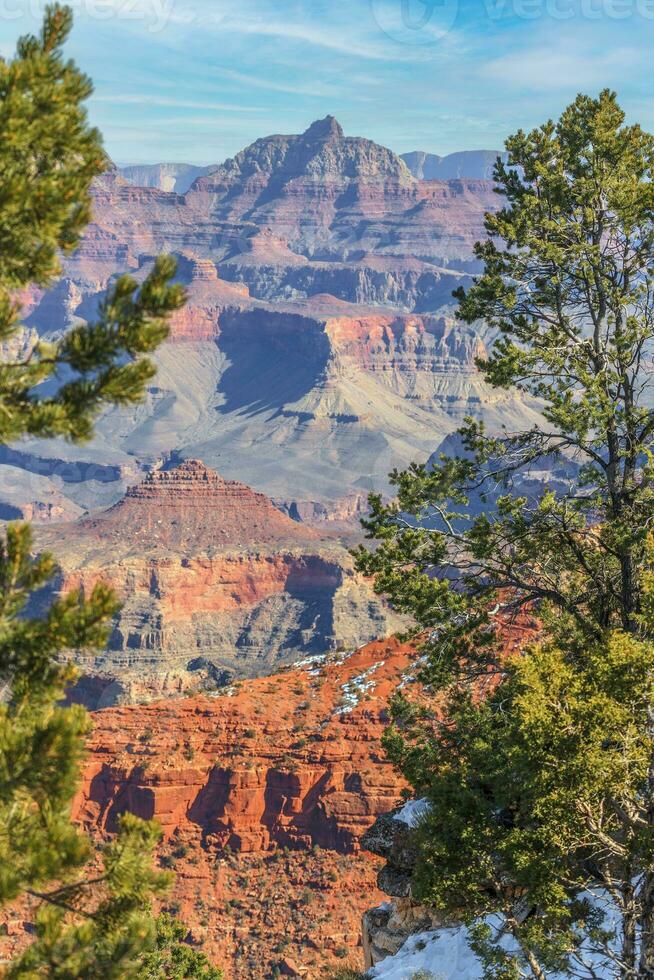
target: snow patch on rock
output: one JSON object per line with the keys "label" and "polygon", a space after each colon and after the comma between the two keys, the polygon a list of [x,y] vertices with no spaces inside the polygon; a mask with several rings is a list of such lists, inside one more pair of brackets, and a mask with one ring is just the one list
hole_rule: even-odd
{"label": "snow patch on rock", "polygon": [[426,980],[480,980],[482,973],[479,961],[468,945],[468,935],[465,927],[459,927],[425,932],[410,936],[398,952],[377,964],[367,975],[372,980],[409,980],[417,974]]}
{"label": "snow patch on rock", "polygon": [[406,802],[400,811],[394,814],[394,818],[405,824],[411,829],[415,828],[420,820],[430,809],[430,804],[428,800],[424,799],[413,799]]}
{"label": "snow patch on rock", "polygon": [[370,679],[377,670],[384,665],[385,661],[381,661],[374,664],[361,674],[354,677],[342,685],[343,696],[339,705],[335,709],[334,714],[341,715],[349,713],[358,705],[365,694],[375,688],[375,681]]}

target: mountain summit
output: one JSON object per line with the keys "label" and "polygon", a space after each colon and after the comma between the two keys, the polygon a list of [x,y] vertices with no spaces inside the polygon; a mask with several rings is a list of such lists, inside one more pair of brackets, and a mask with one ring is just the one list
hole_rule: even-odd
{"label": "mountain summit", "polygon": [[311,124],[302,136],[303,139],[308,142],[319,140],[336,139],[344,139],[344,131],[333,115],[327,115],[324,119],[318,120]]}
{"label": "mountain summit", "polygon": [[362,181],[389,179],[405,184],[412,184],[414,179],[404,161],[394,152],[367,139],[345,136],[342,127],[332,115],[312,123],[304,133],[297,135],[273,135],[259,139],[207,175],[198,179],[192,187],[196,190],[221,193],[229,185],[231,198],[234,194],[234,183],[255,178],[261,182],[267,176],[273,180],[275,193],[290,181],[308,177],[313,180],[317,178]]}

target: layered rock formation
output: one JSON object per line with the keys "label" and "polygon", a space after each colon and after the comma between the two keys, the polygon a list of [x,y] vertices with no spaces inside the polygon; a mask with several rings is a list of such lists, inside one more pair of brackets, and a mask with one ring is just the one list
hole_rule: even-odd
{"label": "layered rock formation", "polygon": [[124,700],[145,699],[205,686],[216,688],[235,678],[259,675],[302,655],[319,655],[335,649],[351,648],[390,631],[397,620],[373,594],[370,585],[353,571],[351,558],[339,542],[287,517],[263,495],[240,483],[225,480],[196,460],[188,460],[172,470],[154,470],[143,483],[129,489],[122,501],[100,514],[84,516],[74,524],[40,531],[36,545],[54,551],[61,564],[60,591],[81,588],[87,594],[100,579],[115,588],[123,603],[111,634],[108,650],[92,658],[76,657],[84,675],[72,696],[94,707]]}
{"label": "layered rock formation", "polygon": [[[201,696],[137,707],[117,707],[96,713],[82,785],[75,806],[76,817],[88,831],[100,837],[114,829],[118,815],[125,810],[160,820],[164,835],[158,859],[177,873],[174,891],[169,901],[191,927],[192,938],[235,980],[270,977],[283,961],[294,963],[309,977],[328,976],[330,966],[361,963],[360,917],[366,906],[382,897],[373,880],[379,863],[360,852],[360,838],[378,815],[396,807],[403,786],[381,750],[380,737],[387,720],[387,701],[393,689],[412,675],[416,656],[410,648],[392,640],[371,644],[353,654],[318,658],[279,674],[234,686],[213,697]],[[25,941],[25,910],[16,910],[9,918],[8,936],[0,937],[0,955]]]}
{"label": "layered rock formation", "polygon": [[482,224],[483,212],[494,205],[491,185],[476,181],[458,181],[451,184],[417,182],[402,159],[389,150],[362,138],[346,137],[337,121],[329,115],[299,136],[274,136],[261,139],[205,177],[198,178],[188,194],[191,205],[208,209],[212,217],[235,223],[247,220],[257,226],[269,228],[294,251],[311,259],[332,261],[356,259],[367,253],[395,258],[411,256],[444,266],[470,260],[472,245]]}
{"label": "layered rock formation", "polygon": [[[79,321],[92,321],[109,282],[122,271],[143,279],[158,251],[174,252],[190,300],[172,321],[170,341],[157,354],[158,372],[144,405],[107,413],[90,448],[27,441],[17,448],[22,458],[50,457],[56,464],[100,461],[116,473],[147,470],[162,456],[195,457],[308,513],[314,505],[339,511],[350,497],[386,488],[389,470],[428,456],[465,414],[483,415],[490,429],[537,418],[521,398],[490,389],[479,380],[473,358],[483,350],[481,332],[453,323],[451,293],[476,268],[472,246],[483,234],[483,213],[499,204],[490,182],[466,177],[445,181],[417,179],[397,154],[368,140],[346,136],[331,116],[298,135],[265,137],[197,179],[187,191],[161,190],[162,173],[128,173],[151,186],[135,186],[114,169],[94,183],[94,218],[77,252],[66,260],[63,280],[49,293],[33,290],[23,298],[31,335],[51,336]],[[111,486],[89,474],[85,480],[64,480],[57,487],[74,505],[85,508],[117,502],[125,488],[122,476]]]}
{"label": "layered rock formation", "polygon": [[[411,878],[416,865],[417,856],[412,840],[413,830],[420,812],[417,801],[381,815],[363,836],[361,843],[366,850],[385,861],[377,876],[379,886],[387,898],[381,905],[367,910],[362,919],[362,938],[365,968],[370,969],[387,958],[395,956],[411,936],[447,925],[434,910],[427,909],[413,899],[411,889]],[[408,807],[413,807],[416,816],[410,811]]]}
{"label": "layered rock formation", "polygon": [[[379,862],[360,852],[360,837],[379,815],[396,807],[403,785],[384,755],[379,741],[387,720],[387,702],[393,690],[413,676],[416,655],[410,647],[391,640],[373,643],[354,653],[318,657],[275,675],[238,684],[212,696],[198,696],[133,707],[114,707],[95,713],[87,760],[75,807],[76,820],[99,840],[112,832],[119,814],[128,811],[160,820],[164,837],[157,853],[160,865],[175,870],[175,888],[165,904],[189,923],[191,939],[224,969],[227,980],[262,980],[294,966],[299,976],[324,977],[336,966],[361,965],[360,919],[365,908],[382,897],[374,882]],[[31,909],[23,906],[4,912],[0,940],[2,959],[29,942]]]}
{"label": "layered rock formation", "polygon": [[342,853],[359,853],[359,839],[377,815],[388,811],[397,800],[401,783],[388,762],[378,755],[380,737],[387,719],[387,698],[414,662],[411,649],[394,639],[373,642],[351,654],[335,653],[305,658],[282,673],[234,684],[208,695],[143,705],[113,707],[96,714],[89,758],[78,805],[79,818],[91,827],[112,832],[119,814],[125,810],[160,821],[166,839],[191,830],[213,848],[255,853],[284,846],[301,849],[317,846]]}

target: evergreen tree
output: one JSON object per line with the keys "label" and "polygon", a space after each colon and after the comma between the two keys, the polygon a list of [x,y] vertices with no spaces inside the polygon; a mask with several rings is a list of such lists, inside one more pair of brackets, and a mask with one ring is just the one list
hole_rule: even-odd
{"label": "evergreen tree", "polygon": [[222,980],[223,975],[221,971],[211,965],[204,954],[195,950],[184,942],[186,930],[173,916],[162,915],[156,920],[156,947],[144,956],[141,976],[146,980],[218,980]]}
{"label": "evergreen tree", "polygon": [[[155,926],[149,909],[151,900],[168,886],[169,876],[152,869],[152,851],[159,835],[156,826],[125,814],[118,834],[98,856],[69,818],[90,719],[82,708],[60,706],[74,672],[58,655],[68,650],[100,647],[106,642],[108,625],[117,605],[109,589],[99,584],[88,597],[76,592],[55,600],[39,619],[25,614],[29,596],[48,582],[56,568],[52,556],[33,556],[29,526],[9,525],[0,542],[0,904],[29,899],[36,908],[36,940],[5,972],[9,978],[130,978],[143,973],[143,953],[155,942]],[[167,317],[185,300],[182,288],[170,282],[176,265],[170,257],[160,257],[141,286],[125,275],[110,289],[94,323],[74,328],[55,344],[36,343],[20,323],[20,290],[32,284],[46,289],[60,272],[60,257],[74,249],[90,216],[90,184],[108,165],[98,132],[89,126],[83,104],[92,89],[89,81],[61,52],[72,22],[69,8],[48,6],[41,35],[20,39],[14,60],[0,62],[0,443],[26,435],[84,440],[92,435],[94,417],[103,407],[140,400],[155,369],[148,356],[167,335]],[[181,932],[168,928],[171,962],[185,963],[186,949],[177,950]],[[189,969],[152,976],[216,976],[215,972],[198,973],[191,956]]]}
{"label": "evergreen tree", "polygon": [[[636,126],[627,126],[614,94],[604,90],[596,100],[580,95],[558,120],[508,139],[509,164],[496,163],[495,178],[505,206],[486,217],[487,239],[475,247],[485,269],[468,291],[458,290],[459,316],[469,323],[483,318],[496,338],[490,354],[477,365],[492,386],[522,391],[542,413],[542,425],[488,436],[482,423],[468,418],[460,431],[464,453],[392,474],[398,498],[388,505],[374,495],[366,533],[379,542],[375,552],[358,551],[358,564],[425,633],[423,683],[447,705],[445,724],[399,697],[386,744],[418,791],[432,799],[432,813],[421,836],[424,861],[419,876],[419,894],[451,911],[471,910],[468,920],[480,924],[486,913],[498,914],[521,947],[520,956],[506,959],[498,942],[478,938],[491,977],[546,976],[557,964],[576,976],[571,950],[600,937],[599,914],[574,901],[593,883],[609,889],[605,866],[611,865],[611,885],[635,894],[631,938],[607,971],[586,976],[654,977],[654,870],[650,850],[650,829],[654,824],[654,707],[647,688],[654,663],[647,583],[651,561],[650,532],[653,517],[654,435],[650,362],[654,335],[653,270],[654,264],[654,138]],[[499,626],[525,607],[536,610],[548,642],[516,664],[506,662]],[[578,469],[566,490],[521,494],[524,477],[562,457]],[[593,833],[578,814],[574,830],[564,824],[555,846],[550,794],[587,807]],[[602,678],[603,661],[620,654],[626,674],[641,662],[640,689]],[[552,695],[560,704],[537,706],[536,672],[525,679],[527,670],[552,671]],[[610,813],[612,842],[596,868],[597,843]],[[479,684],[492,678],[501,684],[496,694],[479,704]],[[522,776],[533,766],[535,778],[522,784],[511,776],[513,757]],[[587,769],[576,801],[573,771],[587,761]],[[543,716],[517,750],[515,744],[537,712]],[[629,721],[629,743],[612,721]],[[547,733],[545,747],[536,737],[541,721]],[[625,772],[618,776],[616,758],[622,751]],[[594,703],[594,685],[607,701]],[[542,767],[554,766],[548,785]],[[637,857],[631,865],[631,835]]]}

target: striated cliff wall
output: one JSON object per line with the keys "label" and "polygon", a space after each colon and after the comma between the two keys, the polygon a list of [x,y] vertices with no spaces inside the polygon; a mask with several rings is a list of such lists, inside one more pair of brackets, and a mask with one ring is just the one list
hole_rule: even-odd
{"label": "striated cliff wall", "polygon": [[153,471],[144,482],[130,488],[120,502],[102,513],[87,515],[71,525],[41,529],[36,544],[56,552],[62,568],[57,588],[64,593],[80,587],[87,595],[99,580],[111,585],[122,601],[106,651],[90,657],[73,654],[84,675],[70,696],[94,708],[121,701],[141,700],[226,684],[230,679],[262,675],[299,657],[356,647],[391,630],[398,621],[372,592],[371,584],[354,571],[351,556],[328,528],[322,534],[280,512],[267,497],[238,482],[225,480],[196,460],[188,460],[173,469]]}
{"label": "striated cliff wall", "polygon": [[76,818],[95,835],[111,832],[121,811],[159,819],[164,833],[159,859],[178,874],[172,902],[191,926],[193,938],[235,978],[267,977],[283,961],[294,963],[309,977],[323,977],[332,965],[362,962],[360,919],[365,908],[382,897],[374,882],[378,861],[360,853],[360,838],[379,815],[396,807],[402,788],[402,782],[384,757],[379,740],[387,720],[387,700],[395,687],[411,678],[416,653],[396,640],[374,642],[350,655],[321,656],[272,676],[236,684],[215,697],[201,696],[134,707],[116,707],[97,712],[82,784],[75,805]]}

